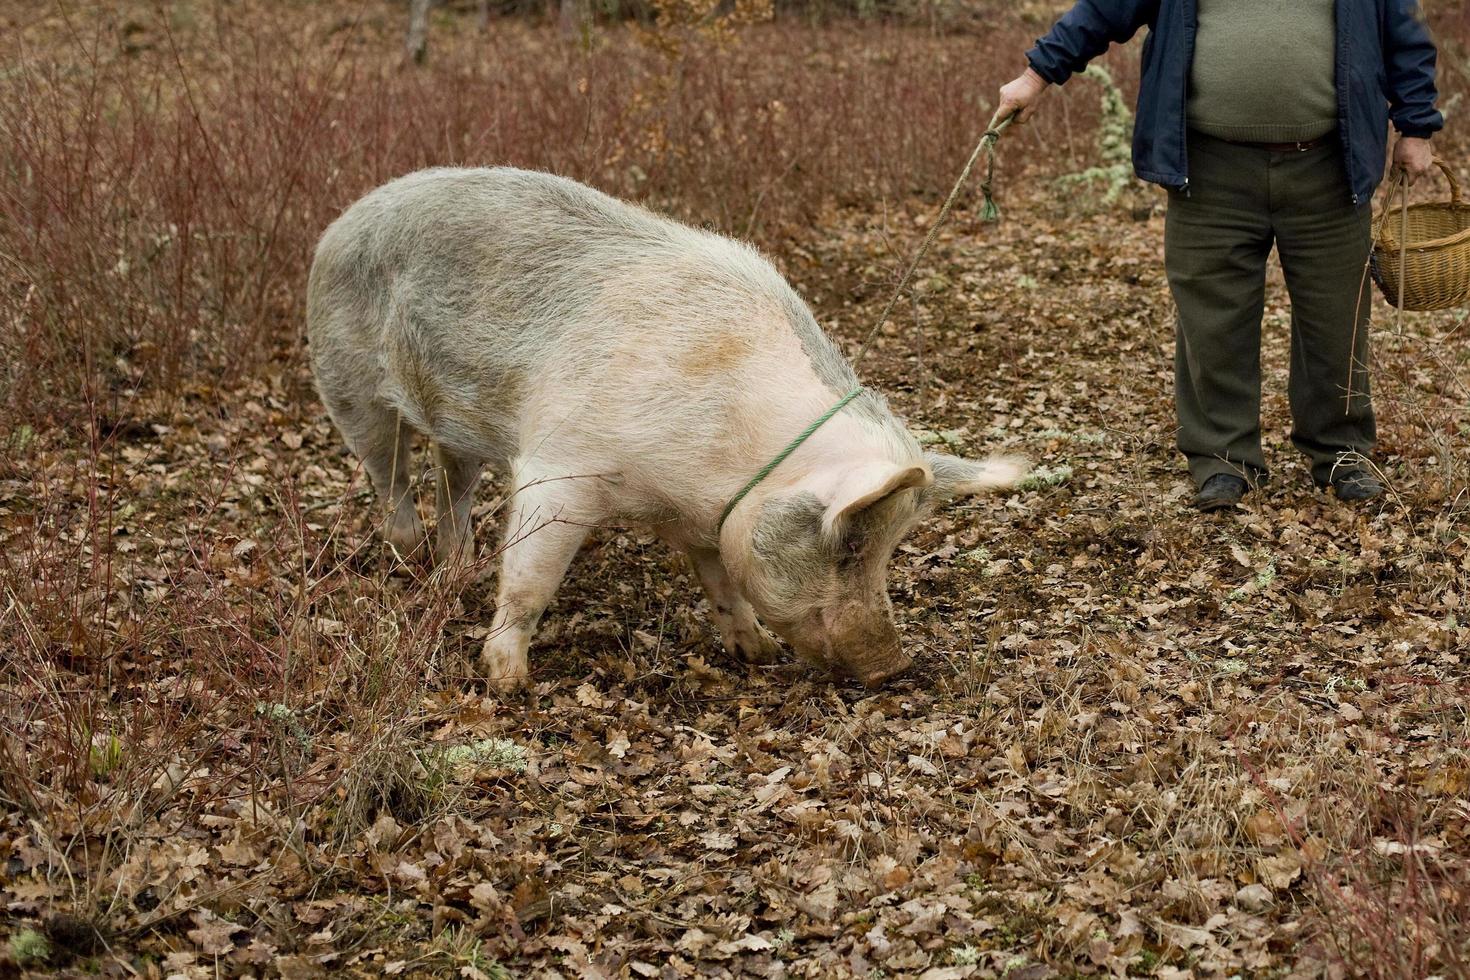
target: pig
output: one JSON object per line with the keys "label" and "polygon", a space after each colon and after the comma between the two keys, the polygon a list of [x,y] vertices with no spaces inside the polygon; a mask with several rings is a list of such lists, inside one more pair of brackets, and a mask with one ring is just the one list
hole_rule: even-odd
{"label": "pig", "polygon": [[887,564],[898,542],[922,517],[950,499],[1012,484],[1024,471],[1019,461],[998,457],[975,461],[923,450],[877,392],[865,388],[722,517],[727,504],[761,467],[860,382],[803,301],[766,258],[744,243],[679,223],[556,175],[508,168],[434,168],[395,179],[350,206],[322,235],[310,273],[306,308],[310,356],[320,398],[387,508],[384,539],[403,555],[429,545],[409,487],[410,434],[431,439],[437,462],[434,560],[455,564],[473,553],[471,510],[476,483],[487,464],[505,476],[509,490],[491,630],[480,657],[485,680],[496,689],[512,689],[528,681],[528,649],[533,632],[590,529],[612,523],[644,526],[689,557],[727,651],[749,663],[768,663],[781,649],[771,630],[807,662],[875,686],[908,668],[886,587]]}

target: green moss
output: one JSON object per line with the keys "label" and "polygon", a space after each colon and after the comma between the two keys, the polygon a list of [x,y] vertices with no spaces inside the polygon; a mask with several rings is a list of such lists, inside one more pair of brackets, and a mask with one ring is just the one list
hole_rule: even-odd
{"label": "green moss", "polygon": [[45,962],[50,958],[52,952],[50,943],[46,936],[32,929],[24,929],[10,936],[9,945],[11,954],[16,963],[22,967],[32,967]]}

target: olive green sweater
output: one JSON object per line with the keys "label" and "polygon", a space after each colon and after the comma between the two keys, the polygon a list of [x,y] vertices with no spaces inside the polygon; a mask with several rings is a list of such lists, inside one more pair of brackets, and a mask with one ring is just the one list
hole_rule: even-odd
{"label": "olive green sweater", "polygon": [[1187,108],[1190,127],[1222,139],[1255,142],[1311,141],[1336,128],[1335,53],[1336,38],[1334,0],[1198,0],[1198,26]]}

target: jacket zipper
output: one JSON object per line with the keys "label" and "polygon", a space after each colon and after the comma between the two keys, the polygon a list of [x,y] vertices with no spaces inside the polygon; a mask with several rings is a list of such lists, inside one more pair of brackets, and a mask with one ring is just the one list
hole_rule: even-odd
{"label": "jacket zipper", "polygon": [[1184,195],[1189,196],[1189,158],[1187,142],[1188,124],[1188,102],[1187,95],[1198,28],[1197,17],[1197,0],[1185,0],[1182,4],[1182,14],[1185,18],[1185,32],[1186,42],[1184,52],[1184,76],[1181,80],[1180,92],[1186,103],[1181,114],[1181,141],[1180,145],[1184,172],[1184,182],[1180,190]]}

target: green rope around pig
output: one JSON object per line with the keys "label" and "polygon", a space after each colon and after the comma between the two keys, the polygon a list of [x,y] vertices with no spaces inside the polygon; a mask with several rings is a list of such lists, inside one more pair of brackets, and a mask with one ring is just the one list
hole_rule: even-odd
{"label": "green rope around pig", "polygon": [[862,392],[864,388],[860,385],[851,390],[840,400],[814,421],[794,439],[750,480],[726,505],[717,526],[717,533],[721,530],[730,514],[743,498],[773,471],[815,432]]}
{"label": "green rope around pig", "polygon": [[[993,182],[996,157],[995,148],[1002,132],[1014,120],[1014,113],[1001,119],[997,113],[973,151],[927,235],[852,362],[854,370],[866,355],[882,329],[886,324],[894,307],[936,239],[938,231],[946,221],[961,190],[969,178],[982,152],[988,155],[986,173],[981,183],[982,201],[980,220],[987,222],[998,221],[999,211],[993,197]],[[859,384],[803,430],[730,499],[720,516],[716,530],[718,536],[736,506],[757,486],[819,429],[852,401],[865,389]]]}

